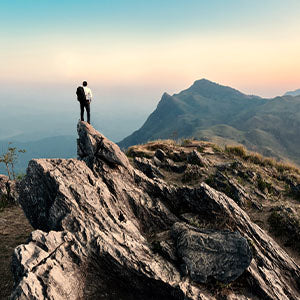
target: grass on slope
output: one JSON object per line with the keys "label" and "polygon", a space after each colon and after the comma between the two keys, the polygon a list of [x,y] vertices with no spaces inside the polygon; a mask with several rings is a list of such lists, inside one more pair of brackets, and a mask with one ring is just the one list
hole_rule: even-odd
{"label": "grass on slope", "polygon": [[[165,181],[173,185],[196,187],[203,181],[217,190],[222,192],[231,198],[246,211],[252,220],[265,230],[300,264],[300,171],[295,165],[278,161],[272,158],[265,157],[260,154],[246,150],[246,148],[240,145],[221,147],[210,142],[185,139],[177,142],[170,140],[166,141],[160,140],[130,147],[127,154],[134,165],[134,157],[146,157],[155,165],[154,155],[156,150],[160,149],[164,151],[168,160],[161,165],[157,165],[158,170],[163,174]],[[188,158],[192,150],[197,150],[206,162],[203,166],[191,163]],[[203,221],[196,216],[192,223],[202,226]],[[182,168],[182,172],[172,171],[172,164]],[[289,235],[285,234],[288,227]],[[214,222],[211,226],[217,226]],[[225,223],[225,229],[229,229]],[[220,220],[220,224],[225,220]]]}

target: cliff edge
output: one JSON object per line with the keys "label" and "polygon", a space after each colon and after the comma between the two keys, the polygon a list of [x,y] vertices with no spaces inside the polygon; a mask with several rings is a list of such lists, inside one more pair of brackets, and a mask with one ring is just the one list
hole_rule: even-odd
{"label": "cliff edge", "polygon": [[[138,158],[139,170],[131,165],[126,155],[112,142],[85,122],[78,122],[78,159],[38,159],[30,161],[26,176],[19,186],[19,201],[27,217],[34,228],[27,244],[20,245],[14,250],[12,266],[15,284],[11,299],[188,299],[257,299],[300,299],[299,283],[300,269],[291,257],[263,230],[251,221],[246,212],[232,199],[204,183],[197,187],[177,186],[167,183],[146,158]],[[210,228],[191,222],[187,216],[191,214],[210,224]],[[205,163],[196,153],[190,158]],[[221,219],[228,227],[218,228]],[[227,287],[220,293],[220,286]]]}

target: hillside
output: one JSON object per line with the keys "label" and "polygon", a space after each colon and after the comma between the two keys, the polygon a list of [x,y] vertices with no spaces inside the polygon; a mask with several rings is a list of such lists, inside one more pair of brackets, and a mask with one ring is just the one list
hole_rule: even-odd
{"label": "hillside", "polygon": [[298,134],[300,127],[300,97],[283,96],[272,99],[266,99],[255,96],[249,96],[229,87],[224,86],[203,79],[195,82],[190,88],[172,96],[165,93],[162,97],[156,109],[148,118],[142,127],[117,144],[122,148],[126,148],[132,145],[138,144],[157,139],[180,138],[187,138],[191,137],[201,140],[212,141],[222,145],[235,143],[244,144],[249,150],[257,151],[267,156],[272,156],[279,159],[289,159],[300,165],[300,141]]}
{"label": "hillside", "polygon": [[[197,187],[203,182],[224,193],[231,198],[248,213],[252,220],[265,230],[299,263],[300,263],[300,201],[300,170],[291,165],[280,163],[254,152],[248,151],[243,146],[229,146],[222,148],[210,142],[190,140],[186,139],[181,144],[171,140],[159,140],[140,145],[133,146],[128,149],[127,154],[132,164],[151,178],[159,177],[171,184],[182,186]],[[203,226],[201,219],[192,219],[196,222]]]}

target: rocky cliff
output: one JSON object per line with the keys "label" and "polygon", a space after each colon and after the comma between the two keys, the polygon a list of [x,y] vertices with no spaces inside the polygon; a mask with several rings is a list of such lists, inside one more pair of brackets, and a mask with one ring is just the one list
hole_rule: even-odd
{"label": "rocky cliff", "polygon": [[[36,230],[31,235],[27,244],[19,246],[14,250],[12,268],[16,284],[10,299],[239,299],[300,299],[300,269],[293,259],[261,228],[253,223],[245,211],[232,199],[202,182],[198,187],[172,185],[164,180],[164,175],[157,166],[166,164],[175,171],[180,171],[180,167],[164,157],[163,151],[157,153],[155,159],[137,158],[135,163],[139,170],[132,166],[125,154],[114,144],[85,122],[79,122],[78,127],[78,159],[36,159],[29,163],[26,177],[19,185],[19,201],[29,221]],[[195,151],[188,159],[202,166],[208,163]],[[196,217],[201,223],[194,222]]]}

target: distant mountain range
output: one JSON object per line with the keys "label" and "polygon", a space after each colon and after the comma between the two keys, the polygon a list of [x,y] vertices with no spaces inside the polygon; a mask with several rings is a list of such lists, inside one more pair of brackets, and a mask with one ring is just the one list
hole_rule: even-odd
{"label": "distant mountain range", "polygon": [[[16,147],[19,149],[24,149],[27,151],[24,153],[19,153],[17,162],[15,167],[16,173],[25,173],[29,160],[36,158],[69,158],[76,157],[76,136],[57,136],[55,137],[51,137],[29,142],[18,142],[16,141],[11,144],[12,147]],[[9,140],[0,140],[0,153],[1,155],[7,151]],[[4,164],[0,164],[0,174],[7,174]]]}
{"label": "distant mountain range", "polygon": [[299,96],[300,94],[300,89],[296,89],[298,90],[286,92],[284,95],[285,96],[289,96],[287,95],[294,96]]}
{"label": "distant mountain range", "polygon": [[289,159],[300,165],[300,97],[283,96],[270,99],[246,95],[235,89],[217,84],[205,79],[194,82],[192,86],[178,94],[170,95],[165,92],[155,110],[148,118],[142,127],[126,138],[119,142],[119,147],[124,148],[156,139],[181,138],[194,138],[202,140],[208,140],[223,144],[232,144],[237,143],[244,144],[248,149],[262,153],[263,155]]}

